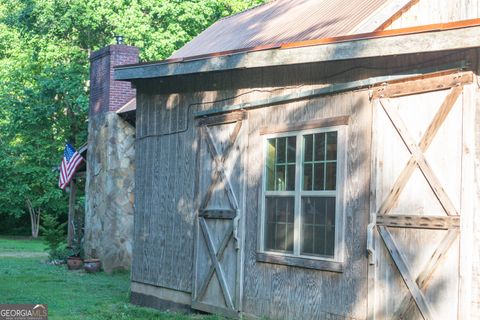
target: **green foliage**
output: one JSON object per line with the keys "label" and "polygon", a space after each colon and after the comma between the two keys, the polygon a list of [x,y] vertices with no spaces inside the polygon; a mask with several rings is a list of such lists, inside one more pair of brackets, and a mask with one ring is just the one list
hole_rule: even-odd
{"label": "green foliage", "polygon": [[68,252],[65,247],[65,229],[66,223],[58,223],[57,218],[54,216],[46,213],[43,217],[43,225],[39,227],[42,232],[43,238],[47,245],[50,260],[65,260],[68,254]]}
{"label": "green foliage", "polygon": [[57,187],[58,173],[53,170],[61,162],[64,143],[67,140],[77,147],[86,142],[89,86],[89,66],[88,57],[91,52],[114,42],[114,35],[123,34],[126,43],[140,48],[141,59],[146,60],[164,59],[218,19],[261,3],[266,0],[36,0],[0,0],[0,103],[0,215],[23,216],[26,212],[25,201],[29,198],[36,209],[65,217],[67,210],[67,195]]}

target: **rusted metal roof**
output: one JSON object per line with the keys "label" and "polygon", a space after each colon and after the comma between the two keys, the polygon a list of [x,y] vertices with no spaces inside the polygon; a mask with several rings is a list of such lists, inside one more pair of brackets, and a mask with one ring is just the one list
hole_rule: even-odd
{"label": "rusted metal roof", "polygon": [[171,58],[183,58],[220,52],[240,50],[248,48],[267,46],[286,43],[348,35],[354,32],[359,25],[374,14],[391,0],[275,0],[218,21],[172,55]]}

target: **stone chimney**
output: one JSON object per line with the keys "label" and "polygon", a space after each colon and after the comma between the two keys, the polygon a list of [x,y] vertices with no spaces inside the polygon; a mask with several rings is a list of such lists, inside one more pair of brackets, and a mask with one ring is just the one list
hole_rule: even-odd
{"label": "stone chimney", "polygon": [[85,228],[84,246],[86,257],[99,258],[105,271],[109,272],[118,269],[129,269],[131,264],[133,233],[134,186],[134,155],[135,129],[114,112],[135,98],[136,93],[129,82],[115,81],[113,77],[113,67],[120,65],[137,63],[139,50],[135,47],[118,44],[106,47],[92,53],[90,57],[90,100],[87,166]]}

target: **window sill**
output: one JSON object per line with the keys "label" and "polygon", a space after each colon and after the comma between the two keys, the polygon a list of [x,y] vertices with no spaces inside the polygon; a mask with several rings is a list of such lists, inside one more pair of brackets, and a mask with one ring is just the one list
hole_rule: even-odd
{"label": "window sill", "polygon": [[323,260],[310,259],[301,257],[295,257],[280,255],[271,254],[267,253],[257,252],[256,255],[256,260],[259,262],[275,264],[292,266],[311,269],[328,271],[340,273],[344,272],[344,264],[340,262],[336,262]]}

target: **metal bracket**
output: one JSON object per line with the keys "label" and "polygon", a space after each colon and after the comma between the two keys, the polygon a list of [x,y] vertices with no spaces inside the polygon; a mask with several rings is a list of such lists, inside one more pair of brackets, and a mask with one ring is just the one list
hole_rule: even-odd
{"label": "metal bracket", "polygon": [[240,246],[238,234],[238,229],[240,217],[240,210],[237,209],[235,218],[233,220],[233,235],[235,242],[235,249],[238,250],[240,249]]}
{"label": "metal bracket", "polygon": [[368,256],[369,264],[372,265],[375,263],[375,257],[374,236],[374,230],[376,223],[376,213],[371,213],[370,216],[370,222],[367,227],[367,252]]}

